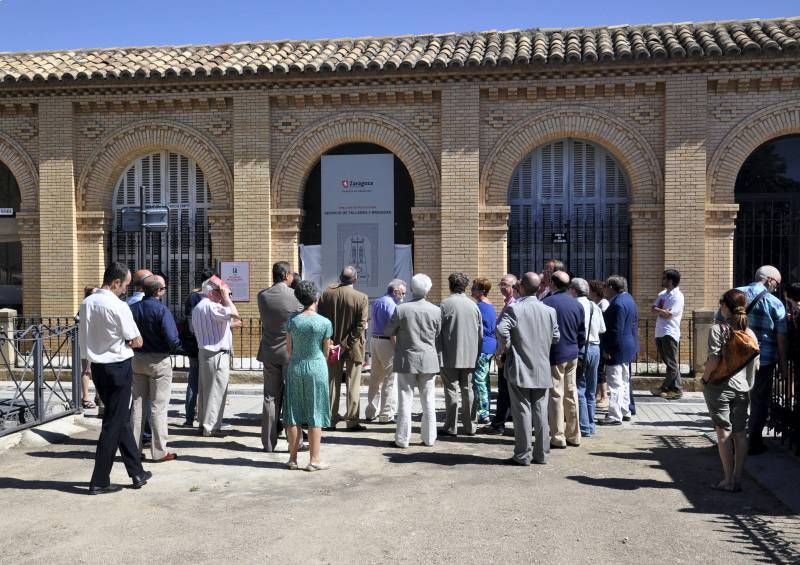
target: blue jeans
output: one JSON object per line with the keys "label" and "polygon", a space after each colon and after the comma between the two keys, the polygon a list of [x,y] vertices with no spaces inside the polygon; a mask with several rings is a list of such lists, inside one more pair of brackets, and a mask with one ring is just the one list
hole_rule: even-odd
{"label": "blue jeans", "polygon": [[185,401],[186,423],[191,426],[194,423],[196,410],[198,387],[199,373],[199,366],[198,359],[189,357],[190,364]]}
{"label": "blue jeans", "polygon": [[599,346],[590,344],[587,349],[585,368],[582,375],[578,375],[577,379],[577,383],[579,406],[579,423],[581,435],[585,437],[592,435],[595,431],[595,421],[596,395],[598,376],[598,370],[600,359],[600,353]]}

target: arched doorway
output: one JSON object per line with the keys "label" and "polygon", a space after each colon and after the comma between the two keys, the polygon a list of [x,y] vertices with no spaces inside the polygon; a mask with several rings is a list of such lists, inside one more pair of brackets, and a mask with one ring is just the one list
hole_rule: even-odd
{"label": "arched doorway", "polygon": [[616,159],[608,152],[594,143],[577,139],[562,139],[539,147],[523,159],[516,168],[508,189],[509,217],[508,254],[509,272],[517,274],[532,270],[539,271],[547,258],[558,258],[565,262],[572,274],[589,280],[604,278],[614,273],[630,277],[630,244],[628,206],[630,190],[627,178]]}
{"label": "arched doorway", "polygon": [[735,186],[735,200],[739,204],[734,241],[734,285],[744,284],[752,280],[755,270],[761,265],[772,264],[780,270],[785,281],[800,280],[800,135],[790,135],[768,141],[755,150],[747,159],[739,171]]}
{"label": "arched doorway", "polygon": [[139,186],[145,185],[145,205],[150,206],[165,206],[169,208],[169,229],[163,233],[150,232],[147,238],[145,267],[153,271],[161,271],[169,277],[166,303],[175,314],[182,312],[181,304],[192,288],[198,284],[197,274],[201,269],[211,266],[211,244],[209,235],[207,210],[210,204],[210,190],[204,174],[195,161],[174,152],[163,151],[139,158],[128,167],[118,180],[113,198],[114,226],[111,241],[111,258],[125,263],[132,269],[138,268],[140,237],[137,232],[123,232],[122,227],[122,208],[139,206]]}
{"label": "arched doorway", "polygon": [[[411,210],[414,205],[414,190],[410,174],[403,162],[395,154],[394,159],[394,244],[398,253],[401,245],[413,250],[413,225]],[[312,169],[306,181],[303,197],[304,218],[301,226],[299,242],[301,246],[322,246],[322,200],[321,196],[322,178],[322,160],[321,156]],[[392,152],[381,146],[369,143],[349,143],[337,146],[327,151],[323,155],[374,155],[385,154],[392,155]],[[301,260],[304,254],[301,250]]]}
{"label": "arched doorway", "polygon": [[15,308],[20,314],[22,307],[22,261],[21,246],[16,217],[21,205],[21,195],[16,179],[11,171],[4,163],[0,162],[0,308]]}

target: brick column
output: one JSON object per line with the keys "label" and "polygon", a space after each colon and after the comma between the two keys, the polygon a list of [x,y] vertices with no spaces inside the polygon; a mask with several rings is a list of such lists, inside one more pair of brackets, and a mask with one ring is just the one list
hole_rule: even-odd
{"label": "brick column", "polygon": [[39,115],[39,239],[40,243],[39,268],[41,301],[39,312],[26,312],[26,314],[41,314],[47,316],[74,315],[81,297],[76,285],[76,216],[73,153],[73,109],[71,100],[60,98],[44,98],[38,103]]}
{"label": "brick column", "polygon": [[499,290],[500,279],[506,274],[507,260],[508,219],[510,211],[510,206],[487,206],[480,209],[480,222],[479,275],[487,277],[492,282],[492,288],[489,297],[498,313],[503,304],[503,298]]}
{"label": "brick column", "polygon": [[414,274],[423,273],[431,277],[433,285],[428,298],[431,302],[437,303],[442,299],[440,279],[441,265],[441,226],[439,209],[434,207],[412,207],[412,214],[414,226],[413,262]]}
{"label": "brick column", "polygon": [[706,252],[706,279],[704,308],[716,310],[720,296],[735,284],[742,282],[733,280],[733,251],[735,224],[739,204],[717,204],[709,203],[706,210],[705,238]]}
{"label": "brick column", "polygon": [[705,283],[705,220],[707,141],[707,81],[705,76],[676,76],[666,80],[665,105],[665,121],[667,125],[665,137],[664,190],[664,263],[666,267],[675,267],[685,275],[681,287],[686,299],[685,311],[690,311],[703,306]]}
{"label": "brick column", "polygon": [[449,294],[447,278],[451,272],[462,271],[471,277],[479,276],[479,232],[480,170],[479,155],[480,105],[478,85],[466,84],[457,86],[449,84],[443,88],[441,99],[441,126],[442,144],[441,167],[441,278],[438,282],[444,296]]}
{"label": "brick column", "polygon": [[256,297],[259,290],[271,284],[270,197],[270,152],[269,97],[265,91],[248,91],[235,95],[233,103],[234,169],[233,208],[233,255],[230,259],[250,262],[250,302],[237,304],[243,317],[258,317]]}

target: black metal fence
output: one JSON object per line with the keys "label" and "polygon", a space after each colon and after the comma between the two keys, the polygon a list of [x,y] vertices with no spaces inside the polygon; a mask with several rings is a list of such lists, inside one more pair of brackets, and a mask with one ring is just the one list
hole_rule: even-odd
{"label": "black metal fence", "polygon": [[[656,320],[652,318],[639,319],[638,331],[640,346],[636,362],[632,366],[633,374],[641,376],[653,376],[666,373],[666,366],[658,356],[655,338],[655,328]],[[693,360],[694,356],[694,321],[692,317],[686,316],[681,321],[680,327],[681,331],[678,353],[678,365],[682,376],[694,376]]]}
{"label": "black metal fence", "polygon": [[773,384],[772,399],[768,426],[783,442],[794,448],[796,453],[800,454],[800,394],[800,362],[796,360],[790,360],[788,374],[782,374],[777,368],[773,378]]}
{"label": "black metal fence", "polygon": [[0,386],[0,437],[20,430],[47,422],[79,411],[81,398],[80,364],[72,361],[80,358],[77,326],[73,323],[57,324],[54,318],[48,323],[35,323],[23,328],[14,324],[12,328],[0,328],[0,369],[4,381]]}

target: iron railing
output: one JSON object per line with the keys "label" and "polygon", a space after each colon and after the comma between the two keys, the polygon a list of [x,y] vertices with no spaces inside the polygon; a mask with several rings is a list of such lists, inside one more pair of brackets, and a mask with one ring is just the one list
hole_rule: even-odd
{"label": "iron railing", "polygon": [[[656,320],[652,318],[639,318],[638,331],[640,346],[636,361],[632,366],[633,374],[642,376],[666,374],[666,365],[658,356],[655,338],[655,326]],[[678,352],[678,366],[682,376],[694,376],[693,364],[694,354],[694,322],[692,317],[686,315],[680,322],[681,336]]]}
{"label": "iron railing", "polygon": [[0,367],[5,382],[0,387],[0,437],[74,413],[79,411],[81,398],[80,373],[80,363],[73,363],[80,355],[77,326],[73,322],[61,325],[37,323],[21,329],[14,324],[13,329],[0,328]]}
{"label": "iron railing", "polygon": [[800,454],[800,393],[800,361],[795,359],[789,361],[789,367],[788,374],[782,374],[777,367],[773,379],[773,387],[768,426],[782,442],[794,448],[797,454]]}

